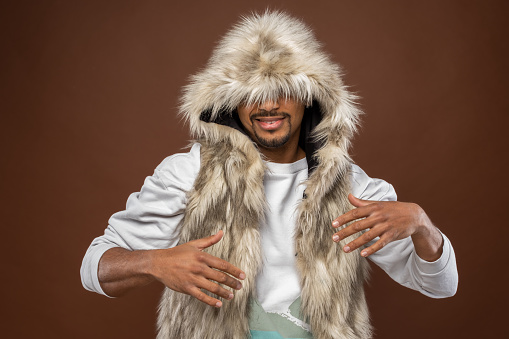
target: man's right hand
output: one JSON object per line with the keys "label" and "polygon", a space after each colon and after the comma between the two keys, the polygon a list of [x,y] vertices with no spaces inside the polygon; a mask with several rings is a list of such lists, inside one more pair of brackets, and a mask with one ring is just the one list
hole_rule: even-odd
{"label": "man's right hand", "polygon": [[210,292],[228,300],[233,299],[233,293],[222,287],[218,283],[225,285],[237,290],[243,286],[239,280],[246,278],[244,272],[226,261],[208,254],[202,250],[219,242],[224,234],[220,230],[217,234],[196,240],[168,249],[131,251],[121,248],[112,248],[104,253],[99,264],[98,276],[103,291],[110,296],[119,296],[134,288],[142,286],[154,280],[158,280],[169,288],[182,293],[188,294],[211,306],[221,307],[221,301],[204,293],[202,289]]}
{"label": "man's right hand", "polygon": [[234,296],[232,292],[220,286],[217,282],[230,287],[236,290],[240,290],[243,286],[238,279],[244,280],[246,274],[241,270],[228,262],[204,252],[202,250],[219,242],[223,235],[221,230],[217,234],[204,238],[199,239],[168,249],[152,251],[152,263],[151,274],[169,288],[179,292],[188,294],[211,306],[221,307],[222,303],[217,299],[213,298],[201,291],[203,289],[213,293],[225,299],[230,300]]}

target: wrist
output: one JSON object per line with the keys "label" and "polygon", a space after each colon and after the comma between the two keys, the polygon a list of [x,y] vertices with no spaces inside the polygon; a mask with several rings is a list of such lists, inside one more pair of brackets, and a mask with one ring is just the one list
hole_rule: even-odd
{"label": "wrist", "polygon": [[432,227],[434,227],[431,221],[424,210],[418,204],[414,204],[415,206],[415,210],[417,229],[415,233],[418,236],[425,236],[429,235],[431,226]]}
{"label": "wrist", "polygon": [[429,224],[423,223],[417,226],[415,231],[411,236],[413,241],[423,241],[430,237],[431,236],[432,232],[431,228],[434,228],[434,226]]}
{"label": "wrist", "polygon": [[423,209],[416,205],[418,209],[417,213],[416,230],[411,236],[417,255],[422,259],[426,261],[431,262],[438,260],[441,257],[443,248],[443,239],[440,232],[433,224]]}
{"label": "wrist", "polygon": [[158,280],[159,280],[156,267],[157,268],[158,267],[157,262],[157,260],[160,250],[146,250],[144,254],[144,258],[143,263],[141,269],[143,274],[153,279]]}
{"label": "wrist", "polygon": [[419,233],[412,235],[412,241],[414,245],[415,250],[418,256],[422,259],[429,262],[433,262],[437,260],[441,257],[443,249],[443,239],[441,234],[435,226],[431,225],[431,227],[426,227],[422,229]]}

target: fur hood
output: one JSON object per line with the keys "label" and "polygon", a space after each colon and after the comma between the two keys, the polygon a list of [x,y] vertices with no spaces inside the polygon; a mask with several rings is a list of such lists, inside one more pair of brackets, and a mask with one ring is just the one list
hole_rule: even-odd
{"label": "fur hood", "polygon": [[185,87],[180,112],[188,123],[193,137],[211,142],[221,142],[228,138],[235,144],[241,144],[245,142],[243,135],[221,126],[225,125],[243,131],[234,110],[241,103],[252,103],[276,100],[281,97],[292,97],[300,100],[306,104],[307,110],[304,118],[300,145],[306,152],[311,168],[325,156],[342,156],[344,161],[350,162],[347,151],[352,137],[356,129],[360,112],[353,101],[357,98],[348,91],[341,78],[340,67],[332,62],[310,30],[304,23],[281,12],[266,12],[261,15],[255,14],[241,19],[222,39],[214,51],[205,69],[192,77],[190,84]]}

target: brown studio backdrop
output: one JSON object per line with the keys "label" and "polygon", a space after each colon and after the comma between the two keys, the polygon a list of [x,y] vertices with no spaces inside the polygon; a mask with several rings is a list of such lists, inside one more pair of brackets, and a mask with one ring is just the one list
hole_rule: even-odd
{"label": "brown studio backdrop", "polygon": [[119,299],[109,299],[83,290],[79,278],[80,261],[92,239],[102,233],[111,214],[124,208],[128,194],[139,189],[145,178],[163,158],[185,147],[188,137],[185,127],[175,116],[180,90],[190,74],[203,67],[215,43],[241,14],[268,8],[285,10],[309,23],[334,59],[344,66],[346,82],[363,98],[359,101],[366,113],[352,152],[354,160],[371,176],[383,178],[394,185],[400,200],[418,202],[452,241],[457,254],[460,277],[459,293],[452,299],[432,300],[397,285],[375,266],[367,293],[377,338],[501,338],[509,333],[504,327],[507,279],[504,241],[507,236],[507,182],[506,178],[508,89],[506,1],[256,1],[196,1],[175,3],[170,1],[47,1],[3,2],[0,6],[2,61],[0,104],[2,119],[1,211],[3,218],[2,274],[3,338],[154,338],[155,309],[162,287],[155,283]]}

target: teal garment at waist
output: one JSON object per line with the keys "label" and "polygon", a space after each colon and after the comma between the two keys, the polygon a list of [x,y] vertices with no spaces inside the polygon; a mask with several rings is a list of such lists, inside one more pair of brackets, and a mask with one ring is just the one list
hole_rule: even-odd
{"label": "teal garment at waist", "polygon": [[256,299],[252,299],[250,303],[251,310],[250,314],[249,323],[251,338],[256,339],[306,339],[313,338],[308,324],[303,320],[300,314],[300,309],[301,299],[299,297],[291,304],[287,312],[282,313],[268,312],[264,310]]}

